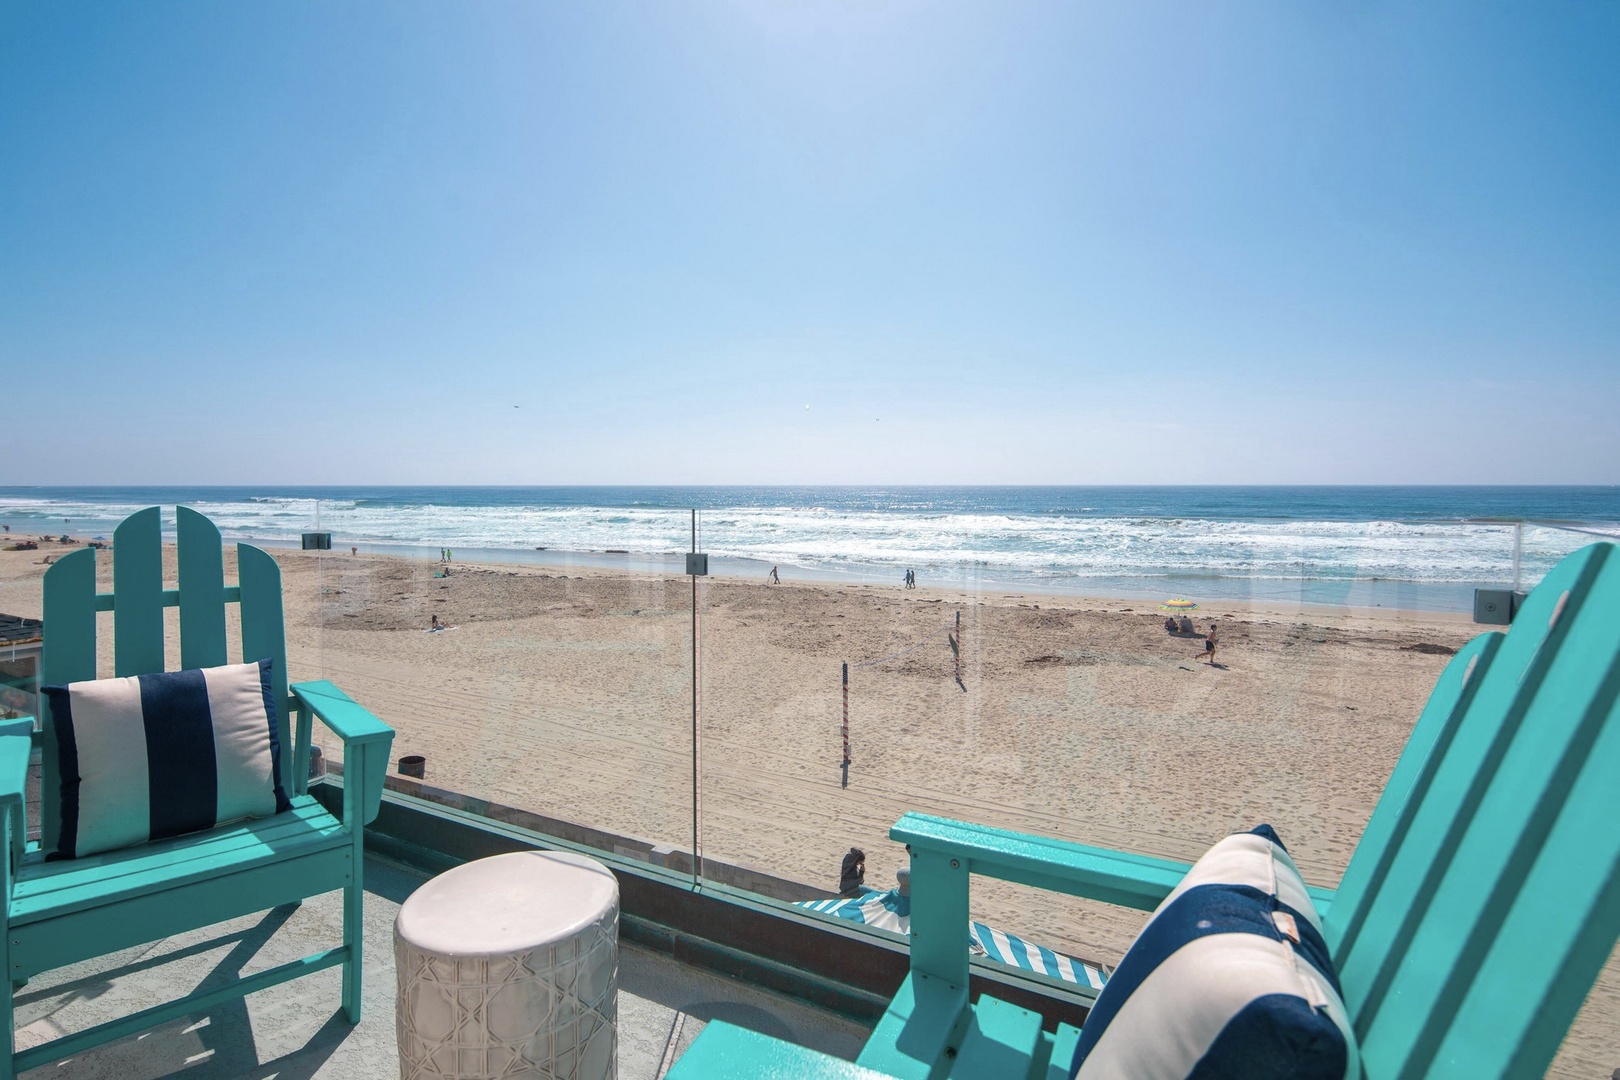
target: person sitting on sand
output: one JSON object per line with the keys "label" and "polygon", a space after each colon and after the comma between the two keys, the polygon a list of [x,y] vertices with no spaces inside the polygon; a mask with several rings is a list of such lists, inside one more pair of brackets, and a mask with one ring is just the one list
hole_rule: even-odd
{"label": "person sitting on sand", "polygon": [[431,618],[430,631],[438,631],[443,629],[443,626],[437,614],[433,614]]}
{"label": "person sitting on sand", "polygon": [[1203,655],[1212,667],[1215,662],[1215,657],[1217,641],[1217,630],[1216,626],[1213,622],[1205,639],[1205,645]]}
{"label": "person sitting on sand", "polygon": [[839,892],[845,895],[854,895],[860,891],[864,883],[864,852],[856,847],[851,847],[842,860],[840,875]]}
{"label": "person sitting on sand", "polygon": [[1178,628],[1178,624],[1173,616],[1167,616],[1164,623],[1164,627],[1167,633],[1173,634],[1177,633]]}
{"label": "person sitting on sand", "polygon": [[1180,617],[1179,628],[1180,633],[1187,635],[1196,635],[1195,627],[1191,620],[1186,614]]}

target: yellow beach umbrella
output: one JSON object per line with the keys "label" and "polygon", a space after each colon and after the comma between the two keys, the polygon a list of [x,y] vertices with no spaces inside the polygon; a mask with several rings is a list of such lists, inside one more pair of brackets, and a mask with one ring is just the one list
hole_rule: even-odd
{"label": "yellow beach umbrella", "polygon": [[1161,609],[1176,610],[1192,610],[1198,607],[1198,603],[1182,598],[1175,598],[1160,604]]}

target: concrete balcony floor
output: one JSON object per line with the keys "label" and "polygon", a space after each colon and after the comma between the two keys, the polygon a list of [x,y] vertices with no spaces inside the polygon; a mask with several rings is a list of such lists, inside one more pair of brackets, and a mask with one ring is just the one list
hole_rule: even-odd
{"label": "concrete balcony floor", "polygon": [[[359,1025],[350,1027],[340,1014],[340,968],[329,969],[220,1007],[27,1072],[29,1080],[58,1077],[88,1080],[146,1080],[175,1075],[191,1078],[397,1078],[392,927],[400,903],[426,879],[420,873],[368,857],[363,1017]],[[17,1045],[21,1049],[192,992],[341,943],[341,894],[335,893],[41,975],[16,993]],[[723,1019],[852,1060],[868,1033],[860,1023],[621,942],[618,1010],[619,1077],[625,1080],[657,1080],[710,1019]]]}

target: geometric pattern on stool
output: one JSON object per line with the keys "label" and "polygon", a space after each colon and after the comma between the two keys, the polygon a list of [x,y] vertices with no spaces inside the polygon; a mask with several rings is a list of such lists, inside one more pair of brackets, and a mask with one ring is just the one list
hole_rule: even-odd
{"label": "geometric pattern on stool", "polygon": [[609,1080],[616,1076],[616,1005],[618,905],[583,933],[550,947],[515,956],[446,958],[425,953],[402,939],[396,939],[396,966],[399,986],[397,1028],[402,1080],[520,1080]]}

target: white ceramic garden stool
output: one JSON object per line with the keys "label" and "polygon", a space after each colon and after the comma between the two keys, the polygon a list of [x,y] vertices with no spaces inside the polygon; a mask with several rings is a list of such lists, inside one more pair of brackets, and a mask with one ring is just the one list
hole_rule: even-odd
{"label": "white ceramic garden stool", "polygon": [[616,1076],[616,1008],[619,899],[616,879],[601,863],[582,855],[526,850],[460,865],[420,886],[402,905],[395,923],[398,1046],[401,1079],[604,1080]]}

